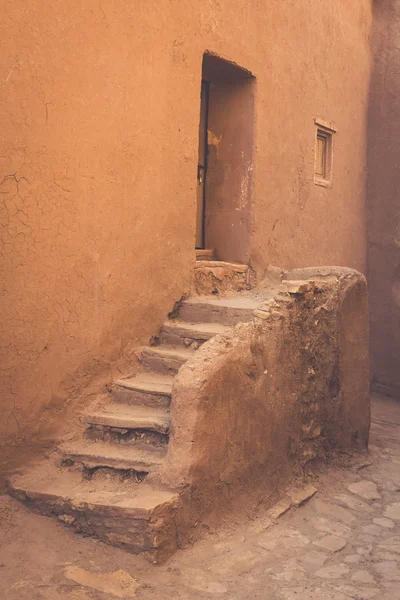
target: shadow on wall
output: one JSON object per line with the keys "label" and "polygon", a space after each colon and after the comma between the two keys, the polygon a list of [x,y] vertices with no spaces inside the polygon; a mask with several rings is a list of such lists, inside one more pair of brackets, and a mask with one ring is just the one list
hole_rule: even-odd
{"label": "shadow on wall", "polygon": [[400,64],[398,53],[400,42],[400,3],[395,0],[375,0],[373,4],[374,16],[374,27],[372,45],[374,60],[370,88],[368,136],[368,272],[370,303],[370,342],[372,390],[400,398],[400,204],[399,200],[400,178]]}

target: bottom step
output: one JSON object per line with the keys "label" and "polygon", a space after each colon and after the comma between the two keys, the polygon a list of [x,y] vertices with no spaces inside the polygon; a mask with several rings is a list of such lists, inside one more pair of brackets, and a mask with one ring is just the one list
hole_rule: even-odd
{"label": "bottom step", "polygon": [[98,538],[107,543],[121,547],[133,553],[145,552],[151,555],[152,559],[158,562],[165,559],[176,550],[175,514],[178,495],[168,491],[158,490],[144,483],[136,485],[128,480],[118,483],[113,480],[92,481],[83,479],[78,471],[71,469],[58,469],[55,465],[45,463],[25,474],[13,476],[8,483],[9,493],[16,498],[42,514],[56,516],[63,523],[73,527],[78,531]]}

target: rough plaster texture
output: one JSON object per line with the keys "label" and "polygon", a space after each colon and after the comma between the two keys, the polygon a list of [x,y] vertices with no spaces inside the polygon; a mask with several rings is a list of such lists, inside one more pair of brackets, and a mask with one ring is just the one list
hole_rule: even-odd
{"label": "rough plaster texture", "polygon": [[[330,3],[271,0],[267,5],[234,0],[196,2],[192,0],[128,4],[119,0],[52,2],[5,0],[2,5],[0,129],[1,267],[1,398],[0,441],[8,445],[30,437],[42,425],[51,426],[51,410],[38,419],[45,406],[63,410],[69,397],[80,397],[94,373],[110,380],[110,365],[123,372],[136,361],[132,350],[157,331],[174,302],[191,287],[194,253],[196,202],[196,176],[202,55],[207,49],[250,70],[256,78],[251,261],[261,271],[270,263],[288,267],[329,263],[364,268],[364,196],[367,92],[370,63],[368,44],[371,22],[371,3],[361,0]],[[317,115],[335,122],[333,187],[317,188],[313,182],[315,130],[313,120]]]}
{"label": "rough plaster texture", "polygon": [[400,398],[400,370],[399,366],[400,344],[400,237],[399,184],[400,122],[399,118],[400,76],[399,48],[400,42],[400,3],[396,0],[382,0],[374,3],[374,33],[373,37],[374,67],[371,80],[370,101],[369,134],[368,239],[369,243],[368,262],[368,273],[370,296],[371,366],[372,385],[375,390]]}
{"label": "rough plaster texture", "polygon": [[365,449],[368,443],[370,419],[368,349],[368,308],[366,280],[361,274],[349,269],[336,269],[327,277],[319,278],[315,269],[316,280],[295,283],[257,310],[253,321],[235,326],[227,334],[220,334],[205,344],[179,371],[174,384],[171,408],[171,432],[167,457],[159,471],[149,476],[149,480],[168,487],[183,489],[182,504],[177,520],[181,543],[196,534],[197,522],[216,523],[227,510],[256,504],[269,497],[271,504],[291,478],[338,450]]}

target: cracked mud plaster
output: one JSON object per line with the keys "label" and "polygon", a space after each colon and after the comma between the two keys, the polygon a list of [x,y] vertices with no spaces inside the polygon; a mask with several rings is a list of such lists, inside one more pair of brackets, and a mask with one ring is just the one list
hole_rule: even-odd
{"label": "cracked mud plaster", "polygon": [[[1,276],[2,288],[0,303],[1,318],[0,325],[0,382],[3,394],[0,410],[0,444],[18,442],[27,432],[36,431],[41,427],[39,412],[50,402],[64,402],[87,384],[91,374],[102,369],[110,379],[109,362],[118,360],[124,342],[121,337],[127,335],[125,346],[149,328],[149,316],[145,317],[145,302],[139,308],[130,303],[136,281],[127,285],[128,278],[115,267],[122,254],[128,256],[125,248],[115,247],[102,223],[93,223],[91,212],[76,201],[82,191],[77,182],[82,181],[73,168],[49,169],[52,157],[43,148],[30,165],[27,151],[21,148],[0,159],[1,172],[0,187]],[[123,325],[124,315],[130,326]],[[136,319],[132,319],[134,308]]]}
{"label": "cracked mud plaster", "polygon": [[[92,217],[93,211],[76,200],[89,191],[81,188],[92,184],[78,175],[74,168],[50,169],[52,156],[42,148],[31,165],[27,150],[22,148],[0,157],[0,246],[1,258],[0,333],[0,383],[3,394],[0,406],[0,444],[13,444],[44,425],[40,421],[40,411],[51,402],[65,402],[70,394],[77,394],[90,378],[91,373],[102,367],[110,379],[109,362],[118,360],[124,344],[137,345],[134,338],[149,332],[149,323],[144,300],[139,308],[130,302],[135,293],[134,288],[141,278],[128,277],[118,269],[118,261],[132,259],[121,241],[115,245],[102,221],[94,223]],[[105,220],[110,216],[103,208]]]}
{"label": "cracked mud plaster", "polygon": [[[8,157],[0,156],[0,240],[2,293],[0,299],[1,320],[0,325],[1,338],[0,355],[1,382],[3,397],[0,407],[0,439],[7,441],[18,436],[28,414],[34,413],[46,395],[50,395],[57,382],[50,364],[55,352],[61,353],[63,347],[74,334],[82,304],[83,285],[76,270],[76,280],[69,283],[76,291],[74,299],[65,294],[65,285],[61,264],[55,273],[54,265],[60,255],[73,253],[71,242],[77,229],[76,210],[71,197],[74,183],[61,173],[54,174],[51,181],[44,181],[42,167],[38,164],[31,166],[26,152],[23,148],[12,151]],[[41,154],[42,164],[48,161],[43,150]]]}

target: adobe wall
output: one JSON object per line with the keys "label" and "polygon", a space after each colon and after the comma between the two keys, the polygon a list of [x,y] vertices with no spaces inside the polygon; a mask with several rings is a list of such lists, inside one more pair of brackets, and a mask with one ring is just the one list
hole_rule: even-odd
{"label": "adobe wall", "polygon": [[[11,444],[31,437],[41,424],[50,427],[54,414],[57,421],[71,396],[80,396],[93,375],[109,381],[113,372],[135,367],[134,349],[157,331],[171,307],[192,285],[196,205],[196,179],[202,55],[207,49],[250,70],[256,78],[251,262],[261,272],[269,263],[288,268],[331,263],[364,269],[364,200],[367,96],[370,65],[368,42],[371,25],[371,3],[366,0],[303,3],[272,0],[267,5],[240,0],[147,2],[126,3],[119,0],[52,2],[3,1],[0,71],[0,178],[2,263],[1,284],[1,444]],[[313,120],[316,115],[335,122],[334,181],[330,190],[313,185],[315,130]]]}
{"label": "adobe wall", "polygon": [[400,36],[400,2],[396,0],[380,0],[374,2],[374,33],[373,37],[374,67],[372,74],[370,95],[369,142],[368,171],[369,173],[368,218],[368,274],[370,297],[371,369],[372,386],[374,390],[400,399],[400,242],[399,238],[400,224],[399,194],[400,182],[399,160],[400,156],[400,63],[399,58]]}
{"label": "adobe wall", "polygon": [[325,273],[314,268],[287,274],[304,280],[283,282],[280,292],[255,311],[255,321],[240,324],[204,344],[180,370],[174,384],[171,408],[171,430],[167,458],[159,472],[148,477],[168,487],[181,489],[183,509],[178,521],[183,541],[197,535],[196,522],[215,523],[231,510],[257,506],[261,502],[272,504],[293,479],[326,462],[337,451],[364,450],[368,444],[370,421],[368,345],[368,302],[365,276],[351,269],[327,269]]}

